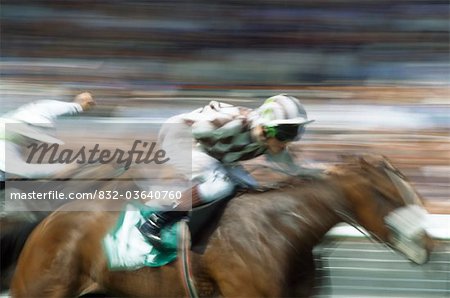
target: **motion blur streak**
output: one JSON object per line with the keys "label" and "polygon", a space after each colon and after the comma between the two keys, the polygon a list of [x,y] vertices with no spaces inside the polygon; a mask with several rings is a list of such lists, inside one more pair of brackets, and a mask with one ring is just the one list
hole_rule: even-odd
{"label": "motion blur streak", "polygon": [[[335,0],[277,1],[273,0],[193,1],[98,1],[2,0],[1,9],[0,113],[6,112],[31,101],[43,99],[70,100],[76,93],[86,90],[92,92],[98,102],[97,107],[79,118],[59,121],[58,136],[77,145],[97,142],[109,128],[108,123],[152,123],[156,125],[171,116],[198,108],[213,99],[244,106],[258,107],[265,98],[280,93],[288,93],[299,98],[308,110],[309,117],[316,120],[307,130],[303,140],[292,148],[303,162],[333,163],[338,160],[337,155],[345,153],[373,152],[385,154],[403,171],[424,198],[428,211],[437,214],[450,214],[449,186],[450,161],[449,120],[450,47],[449,6],[446,0],[427,1],[423,0]],[[412,273],[410,266],[392,273],[394,261],[382,268],[382,257],[372,254],[375,261],[365,262],[354,259],[349,249],[372,250],[366,243],[341,243],[342,252],[329,247],[324,249],[334,283],[342,288],[331,293],[380,296],[398,295],[430,297],[448,294],[448,245],[434,255],[427,273]],[[121,129],[107,133],[108,138],[102,140],[114,147],[118,142],[158,132]],[[380,276],[359,273],[367,264],[379,266]],[[356,284],[347,270],[352,263],[360,279]],[[105,123],[105,130],[93,129],[92,123]],[[337,254],[335,263],[331,263],[330,250]],[[385,281],[386,276],[400,279]],[[260,162],[251,161],[249,167]]]}

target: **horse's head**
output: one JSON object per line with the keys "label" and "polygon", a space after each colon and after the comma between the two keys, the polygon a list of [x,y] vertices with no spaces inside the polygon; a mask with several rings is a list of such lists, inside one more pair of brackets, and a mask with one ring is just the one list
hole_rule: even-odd
{"label": "horse's head", "polygon": [[362,226],[377,239],[387,244],[403,254],[412,261],[418,264],[423,264],[428,260],[432,242],[425,230],[424,225],[426,218],[426,212],[423,207],[421,198],[409,183],[404,175],[383,156],[368,155],[360,156],[346,157],[352,161],[347,164],[350,168],[345,184],[351,206],[352,214],[343,214],[344,220],[351,223],[355,221]]}

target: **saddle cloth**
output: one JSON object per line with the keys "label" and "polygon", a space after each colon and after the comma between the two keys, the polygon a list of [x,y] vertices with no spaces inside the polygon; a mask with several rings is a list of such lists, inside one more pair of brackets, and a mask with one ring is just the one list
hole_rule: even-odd
{"label": "saddle cloth", "polygon": [[129,203],[121,213],[115,226],[106,236],[103,240],[103,246],[107,260],[108,266],[110,270],[135,270],[145,266],[154,267],[159,267],[167,264],[175,260],[177,256],[177,246],[179,230],[179,223],[163,228],[161,233],[163,242],[166,249],[163,251],[159,251],[146,241],[143,235],[139,232],[138,228],[153,211],[147,206],[136,203]]}

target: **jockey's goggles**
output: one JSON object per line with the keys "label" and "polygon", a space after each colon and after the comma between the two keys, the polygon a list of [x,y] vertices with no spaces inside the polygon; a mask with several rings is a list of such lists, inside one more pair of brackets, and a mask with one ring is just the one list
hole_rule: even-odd
{"label": "jockey's goggles", "polygon": [[278,125],[268,125],[264,126],[264,130],[266,138],[270,138],[272,137],[276,139],[281,142],[287,142],[299,140],[303,134],[305,130],[304,125],[294,124],[280,124]]}

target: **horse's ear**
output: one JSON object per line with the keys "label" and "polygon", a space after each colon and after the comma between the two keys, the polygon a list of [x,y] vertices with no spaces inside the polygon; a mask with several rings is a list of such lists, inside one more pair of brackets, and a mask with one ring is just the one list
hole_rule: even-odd
{"label": "horse's ear", "polygon": [[386,165],[384,166],[394,171],[397,169],[392,165],[392,163],[389,158],[383,155],[382,156],[383,160],[383,164]]}
{"label": "horse's ear", "polygon": [[377,168],[384,165],[389,164],[389,163],[388,159],[384,156],[382,155],[372,154],[368,154],[360,157],[360,163],[363,168],[367,168],[369,167],[373,168],[373,167]]}

